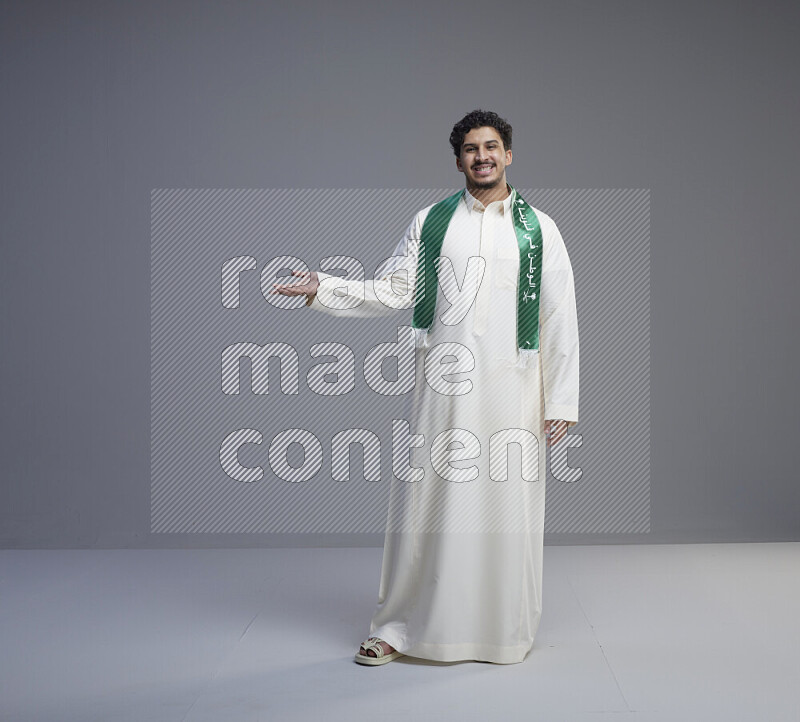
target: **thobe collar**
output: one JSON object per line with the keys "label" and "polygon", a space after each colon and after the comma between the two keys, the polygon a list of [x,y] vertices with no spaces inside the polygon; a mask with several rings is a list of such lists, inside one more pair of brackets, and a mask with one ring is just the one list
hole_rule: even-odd
{"label": "thobe collar", "polygon": [[[476,198],[465,187],[465,193],[464,197],[467,207],[470,212],[484,212],[486,208],[481,201]],[[512,199],[514,194],[509,185],[507,183],[507,189],[510,191],[508,196],[502,201],[501,212],[506,216],[510,211]]]}

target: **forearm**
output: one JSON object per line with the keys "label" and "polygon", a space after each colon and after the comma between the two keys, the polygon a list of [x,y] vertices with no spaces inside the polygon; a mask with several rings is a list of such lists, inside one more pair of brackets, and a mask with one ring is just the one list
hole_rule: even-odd
{"label": "forearm", "polygon": [[553,420],[566,420],[569,428],[578,423],[579,397],[579,347],[576,316],[573,295],[572,302],[566,301],[563,308],[553,314],[541,330],[540,341],[541,367],[545,401],[545,418]]}
{"label": "forearm", "polygon": [[547,225],[548,232],[545,261],[543,265],[542,294],[540,313],[540,356],[545,407],[545,419],[567,421],[568,428],[578,423],[579,391],[579,345],[576,301],[573,271],[561,236],[555,224],[550,221]]}
{"label": "forearm", "polygon": [[401,270],[378,279],[361,281],[345,279],[318,271],[320,284],[309,308],[337,317],[372,317],[388,315],[397,310],[413,307],[414,290],[413,283],[413,274]]}

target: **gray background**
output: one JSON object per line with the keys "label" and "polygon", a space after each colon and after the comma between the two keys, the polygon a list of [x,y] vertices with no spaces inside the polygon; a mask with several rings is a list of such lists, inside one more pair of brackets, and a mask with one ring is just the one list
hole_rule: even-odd
{"label": "gray background", "polygon": [[[297,259],[287,268],[340,266],[342,252],[359,262],[371,277],[384,257],[389,256],[417,211],[452,193],[448,188],[433,190],[371,189],[156,189],[151,195],[151,532],[377,532],[385,529],[392,467],[392,419],[405,419],[416,435],[412,397],[427,382],[420,377],[410,393],[382,396],[367,385],[365,360],[373,346],[398,340],[399,326],[411,326],[411,310],[392,309],[375,318],[341,318],[305,308],[305,298],[264,295],[277,269],[271,262],[292,253]],[[570,260],[574,270],[581,353],[580,428],[549,454],[551,473],[547,483],[545,533],[647,533],[650,528],[650,252],[649,191],[641,189],[540,190],[517,188],[534,209],[547,208],[570,243]],[[314,394],[306,375],[324,359],[310,357],[313,345],[335,342],[353,352],[353,388],[343,395]],[[378,481],[366,482],[360,448],[351,452],[351,478],[346,482],[333,479],[332,436],[354,427],[371,431],[380,441]],[[223,350],[235,344],[264,347],[278,342],[295,351],[297,367],[273,359],[266,367],[246,357],[222,373]],[[295,467],[319,465],[319,471],[301,484],[280,478],[271,464],[274,438],[306,434],[305,450],[290,446],[286,455]],[[237,442],[237,457],[250,483],[227,476],[219,455],[226,436],[246,430],[250,443]],[[233,258],[252,266],[222,281],[222,266]],[[513,474],[521,470],[521,449],[513,445],[507,453]],[[428,436],[414,458],[430,459],[433,439]],[[429,470],[420,484],[445,484]],[[385,363],[385,377],[397,379],[397,364]],[[479,376],[468,373],[475,393],[481,393]],[[221,376],[240,385],[224,392]],[[414,347],[406,346],[413,368]]]}
{"label": "gray background", "polygon": [[150,534],[149,332],[150,194],[151,188],[456,188],[461,182],[446,140],[454,121],[473,107],[492,107],[510,120],[515,128],[513,183],[529,188],[649,188],[651,193],[652,466],[651,531],[645,535],[549,535],[550,543],[797,540],[800,497],[790,440],[798,428],[793,311],[797,306],[795,209],[798,111],[796,36],[800,11],[788,3],[572,2],[497,4],[424,2],[321,4],[214,3],[4,2],[0,24],[2,123],[2,448],[0,543],[7,547],[240,546],[381,543],[381,535]]}

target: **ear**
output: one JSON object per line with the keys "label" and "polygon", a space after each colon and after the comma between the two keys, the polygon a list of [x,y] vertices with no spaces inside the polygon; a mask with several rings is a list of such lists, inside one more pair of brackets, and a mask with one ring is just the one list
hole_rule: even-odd
{"label": "ear", "polygon": [[456,163],[457,169],[458,171],[463,173],[464,172],[463,167],[461,161],[459,157],[456,157]]}
{"label": "ear", "polygon": [[512,152],[510,149],[506,151],[506,165],[511,165],[512,163]]}

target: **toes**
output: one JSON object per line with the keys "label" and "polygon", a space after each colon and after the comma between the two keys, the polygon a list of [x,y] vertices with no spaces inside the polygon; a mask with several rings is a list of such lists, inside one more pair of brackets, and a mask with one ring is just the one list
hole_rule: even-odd
{"label": "toes", "polygon": [[[364,646],[360,645],[359,654],[362,656],[367,656],[373,658],[378,656],[374,649],[365,650]],[[381,640],[380,639],[379,643],[385,655],[390,654],[396,650],[385,641]],[[367,641],[371,641],[377,639],[377,638],[372,637]]]}

